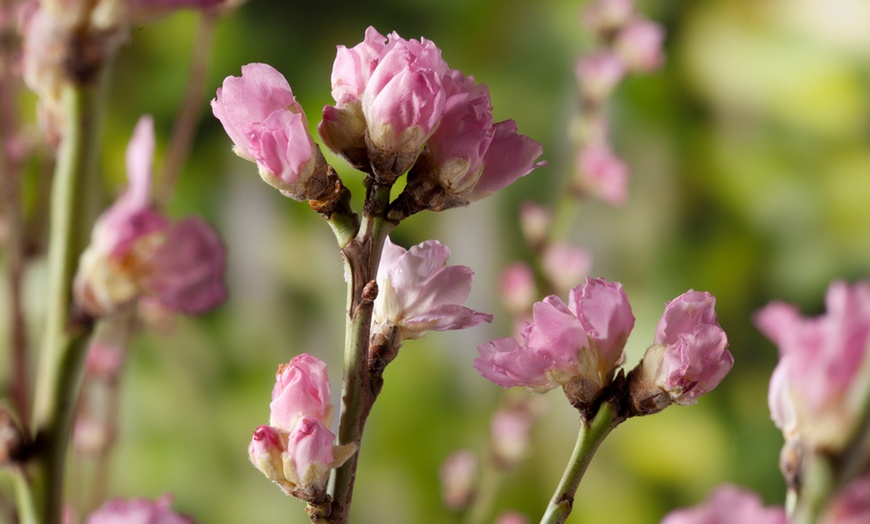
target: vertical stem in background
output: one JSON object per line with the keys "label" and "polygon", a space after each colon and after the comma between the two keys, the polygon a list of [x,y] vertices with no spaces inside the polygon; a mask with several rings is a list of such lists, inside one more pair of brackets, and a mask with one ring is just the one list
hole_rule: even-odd
{"label": "vertical stem in background", "polygon": [[75,395],[81,376],[90,326],[71,317],[71,297],[72,281],[78,259],[86,243],[92,223],[91,196],[95,187],[100,113],[100,78],[97,74],[92,82],[70,83],[64,88],[62,101],[66,121],[52,190],[51,217],[48,263],[47,315],[44,343],[39,365],[33,423],[37,434],[42,486],[42,522],[52,524],[61,522],[64,469]]}
{"label": "vertical stem in background", "polygon": [[390,187],[371,187],[367,196],[362,227],[356,238],[342,252],[350,279],[348,283],[348,303],[342,398],[342,405],[338,435],[340,445],[354,443],[357,447],[357,452],[335,471],[330,483],[329,492],[332,497],[332,511],[328,518],[330,522],[345,523],[348,519],[364,426],[376,398],[370,383],[368,360],[368,352],[373,305],[373,297],[366,296],[366,285],[375,280],[385,239],[392,226],[383,219],[389,201]]}
{"label": "vertical stem in background", "polygon": [[[29,384],[30,375],[28,361],[26,326],[22,300],[22,282],[25,259],[25,235],[21,204],[21,160],[11,148],[18,127],[17,102],[17,84],[10,76],[15,51],[10,44],[11,39],[6,37],[6,31],[12,31],[11,27],[0,26],[0,75],[6,75],[0,83],[0,206],[3,210],[6,228],[6,277],[8,289],[8,300],[10,313],[8,317],[10,386],[10,394],[22,427],[28,427],[30,415]],[[6,0],[0,0],[0,10],[11,10]]]}
{"label": "vertical stem in background", "polygon": [[197,124],[203,109],[203,98],[217,15],[213,12],[207,11],[200,15],[188,79],[183,99],[173,127],[172,132],[158,185],[155,198],[158,205],[165,205],[171,196],[177,179],[190,149],[195,133]]}
{"label": "vertical stem in background", "polygon": [[583,476],[596,451],[605,438],[620,421],[612,404],[608,402],[603,402],[600,407],[598,412],[590,422],[581,419],[581,426],[575,446],[565,471],[553,496],[541,520],[541,524],[563,524],[573,509],[574,497]]}

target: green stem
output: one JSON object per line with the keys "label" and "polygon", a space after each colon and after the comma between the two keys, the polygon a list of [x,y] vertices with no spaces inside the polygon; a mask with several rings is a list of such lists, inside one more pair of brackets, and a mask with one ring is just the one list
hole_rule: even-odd
{"label": "green stem", "polygon": [[346,523],[348,519],[359,455],[359,450],[366,420],[377,397],[371,387],[368,362],[368,352],[374,296],[368,296],[367,284],[375,280],[385,239],[392,227],[384,218],[390,194],[390,187],[377,187],[370,189],[366,202],[366,210],[362,226],[357,237],[342,250],[347,272],[350,277],[348,284],[346,340],[344,353],[343,400],[338,436],[340,444],[355,444],[358,450],[334,473],[328,490],[332,500],[332,509],[328,517],[330,522]]}
{"label": "green stem", "polygon": [[814,454],[804,457],[803,476],[804,480],[794,513],[788,521],[792,524],[813,524],[818,522],[830,496],[835,487],[835,474],[833,466],[828,458],[821,454]]}
{"label": "green stem", "polygon": [[30,485],[27,480],[26,473],[20,468],[17,467],[12,470],[12,479],[19,524],[39,524],[35,503]]}
{"label": "green stem", "polygon": [[78,324],[71,314],[71,299],[72,282],[78,259],[85,246],[92,223],[93,210],[91,205],[98,155],[98,125],[100,117],[100,80],[91,83],[66,85],[62,97],[66,121],[52,190],[51,221],[48,263],[47,322],[38,375],[33,422],[41,449],[40,457],[44,486],[43,501],[43,522],[53,524],[61,521],[64,470],[67,443],[70,432],[71,414],[76,389],[80,380],[90,326]]}
{"label": "green stem", "polygon": [[553,496],[541,520],[541,524],[549,524],[564,523],[571,512],[573,507],[574,496],[582,478],[598,447],[619,422],[615,409],[609,402],[603,402],[598,412],[591,422],[581,419],[581,425],[573,452],[567,467]]}
{"label": "green stem", "polygon": [[483,524],[487,522],[492,512],[503,477],[504,471],[494,465],[490,460],[481,472],[481,481],[472,505],[469,510],[465,522],[468,524]]}

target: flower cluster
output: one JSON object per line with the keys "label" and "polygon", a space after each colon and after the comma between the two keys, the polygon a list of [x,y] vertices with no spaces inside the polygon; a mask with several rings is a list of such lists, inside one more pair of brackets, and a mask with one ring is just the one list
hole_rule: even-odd
{"label": "flower cluster", "polygon": [[[519,341],[513,338],[499,339],[480,346],[475,368],[486,378],[503,387],[522,386],[536,392],[544,392],[562,385],[575,407],[589,406],[613,380],[616,370],[624,361],[623,348],[635,322],[630,305],[621,285],[600,279],[587,279],[586,283],[571,290],[567,306],[559,297],[549,296],[534,305],[533,321],[527,324]],[[734,359],[727,350],[727,340],[717,321],[714,311],[715,299],[708,293],[690,291],[669,302],[660,321],[653,344],[647,351],[641,364],[629,374],[628,381],[631,398],[630,413],[634,415],[652,414],[671,404],[689,404],[718,384],[732,367]]]}
{"label": "flower cluster", "polygon": [[334,446],[335,436],[327,426],[332,424],[333,410],[330,398],[330,388],[326,363],[308,354],[300,354],[285,365],[279,367],[272,393],[269,425],[259,426],[254,432],[249,448],[249,457],[252,463],[267,477],[292,496],[311,502],[318,501],[324,496],[329,470],[343,464],[356,450],[354,445]]}
{"label": "flower cluster", "polygon": [[[377,185],[388,186],[410,170],[406,188],[393,204],[395,221],[424,209],[440,210],[463,205],[486,196],[544,164],[535,162],[541,154],[541,145],[518,133],[514,121],[494,123],[488,89],[460,72],[449,68],[434,43],[425,39],[407,40],[394,33],[386,37],[369,27],[363,42],[352,48],[339,46],[332,74],[332,94],[337,104],[325,107],[318,130],[324,144],[356,168],[370,174]],[[227,78],[212,103],[213,110],[234,142],[236,154],[256,162],[264,180],[296,200],[323,200],[337,184],[336,174],[326,164],[308,131],[304,115],[284,77],[266,64],[250,64],[242,68],[242,76]]]}
{"label": "flower cluster", "polygon": [[576,173],[573,187],[579,194],[588,194],[612,205],[622,205],[627,197],[629,168],[612,150],[608,137],[608,122],[603,107],[619,83],[630,73],[647,73],[659,68],[663,60],[662,45],[665,33],[662,28],[636,11],[633,0],[595,0],[584,7],[581,18],[582,25],[595,35],[596,48],[577,60],[575,71],[580,91],[582,111],[578,125],[579,143],[575,159]]}
{"label": "flower cluster", "polygon": [[174,223],[151,206],[151,176],[154,141],[153,120],[147,116],[140,119],[127,150],[128,188],[98,220],[94,227],[90,244],[81,257],[74,283],[74,294],[77,304],[89,314],[95,316],[109,315],[138,298],[149,299],[170,310],[193,314],[205,312],[220,303],[226,295],[223,279],[225,266],[225,250],[215,231],[203,219],[190,217]]}
{"label": "flower cluster", "polygon": [[177,514],[170,509],[172,502],[172,495],[165,495],[156,500],[140,498],[109,500],[87,517],[84,524],[108,524],[131,523],[166,524],[193,524],[193,519]]}
{"label": "flower cluster", "polygon": [[662,524],[786,524],[786,513],[781,507],[764,507],[762,501],[759,496],[752,492],[732,485],[722,485],[717,488],[704,503],[694,508],[677,510],[670,513],[662,520]]}

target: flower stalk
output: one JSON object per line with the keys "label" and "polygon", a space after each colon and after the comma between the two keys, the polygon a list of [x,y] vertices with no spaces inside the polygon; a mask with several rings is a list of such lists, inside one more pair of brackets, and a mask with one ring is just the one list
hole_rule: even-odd
{"label": "flower stalk", "polygon": [[609,434],[622,420],[618,415],[615,407],[609,402],[603,402],[594,418],[588,422],[581,418],[581,424],[576,443],[567,467],[541,520],[541,524],[560,524],[565,522],[573,508],[574,496],[583,477],[595,453],[602,442]]}

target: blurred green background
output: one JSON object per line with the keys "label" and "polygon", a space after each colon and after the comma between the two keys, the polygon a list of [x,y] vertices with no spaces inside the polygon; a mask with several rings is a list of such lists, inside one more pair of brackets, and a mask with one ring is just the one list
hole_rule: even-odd
{"label": "blurred green background", "polygon": [[[693,407],[671,407],[661,414],[624,423],[606,440],[582,484],[569,522],[654,523],[673,507],[698,503],[717,483],[729,481],[757,490],[768,504],[782,504],[785,490],[777,466],[781,436],[769,419],[765,395],[777,352],[750,323],[753,312],[774,298],[796,303],[807,313],[821,313],[823,293],[831,280],[866,278],[870,264],[870,5],[862,0],[675,0],[641,3],[641,10],[667,27],[667,59],[661,72],[632,78],[618,88],[610,107],[614,148],[631,167],[630,199],[623,209],[584,202],[571,238],[594,254],[592,275],[623,282],[638,322],[627,347],[632,367],[650,343],[665,302],[690,288],[712,292],[736,362],[730,377]],[[572,63],[591,43],[579,24],[580,2],[561,0],[404,0],[309,2],[250,1],[218,24],[203,107],[226,75],[238,75],[242,64],[265,61],[284,73],[315,127],[321,106],[330,103],[330,74],[336,44],[356,45],[368,25],[409,38],[428,37],[440,47],[449,65],[490,85],[496,120],[515,118],[521,132],[543,143],[548,165],[489,199],[468,208],[410,218],[392,237],[405,246],[435,237],[453,248],[451,263],[469,265],[477,275],[469,307],[497,314],[495,323],[458,333],[430,333],[424,340],[408,342],[390,368],[364,438],[353,516],[356,523],[459,523],[441,503],[437,468],[457,447],[485,452],[490,415],[503,391],[477,375],[472,365],[478,343],[511,334],[510,318],[496,296],[499,271],[511,261],[531,256],[520,240],[516,211],[523,200],[552,203],[572,165],[567,130],[578,103]],[[175,495],[175,507],[205,523],[308,522],[302,503],[287,497],[248,463],[246,449],[253,429],[266,422],[275,367],[304,351],[328,361],[336,404],[340,387],[345,295],[341,264],[329,228],[304,205],[286,199],[260,181],[254,166],[235,157],[219,122],[205,109],[196,143],[168,208],[170,215],[203,214],[221,231],[229,250],[229,301],[205,318],[178,318],[173,328],[136,338],[122,385],[122,435],[113,466],[111,493],[117,496]],[[198,17],[182,12],[153,25],[136,28],[118,58],[106,119],[104,175],[112,193],[124,184],[123,150],[140,113],[156,116],[160,161],[185,84]],[[577,432],[577,416],[558,390],[545,395],[550,408],[535,427],[536,448],[526,463],[506,476],[495,507],[539,518],[568,458]],[[360,203],[359,176],[330,156]]]}

